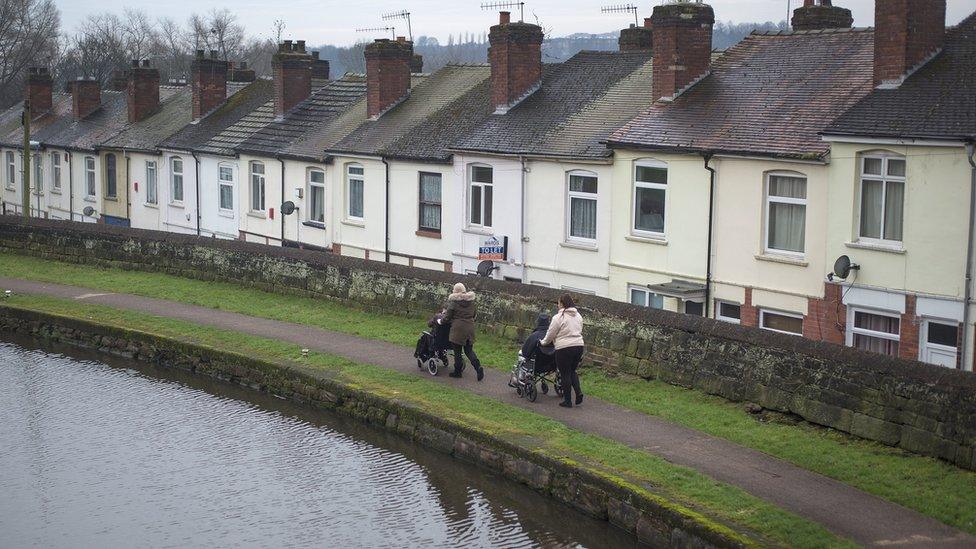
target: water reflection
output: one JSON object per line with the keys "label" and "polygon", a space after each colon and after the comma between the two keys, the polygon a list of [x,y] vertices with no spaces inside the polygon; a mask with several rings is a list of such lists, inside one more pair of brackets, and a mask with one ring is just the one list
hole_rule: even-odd
{"label": "water reflection", "polygon": [[504,479],[348,420],[229,385],[185,374],[58,348],[39,349],[28,341],[0,343],[0,547],[17,547],[240,546],[427,547],[634,546],[633,538],[603,523],[585,517]]}

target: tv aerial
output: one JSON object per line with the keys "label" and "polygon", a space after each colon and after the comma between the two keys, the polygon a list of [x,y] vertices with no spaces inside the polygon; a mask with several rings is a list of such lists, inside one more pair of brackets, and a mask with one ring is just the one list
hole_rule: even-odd
{"label": "tv aerial", "polygon": [[402,19],[406,21],[408,28],[408,32],[409,40],[413,43],[412,28],[411,23],[410,12],[406,10],[401,10],[399,11],[387,13],[382,16],[382,20],[389,21],[398,19]]}
{"label": "tv aerial", "polygon": [[633,13],[635,21],[635,25],[639,26],[640,24],[638,18],[638,6],[629,3],[627,4],[618,4],[601,7],[601,13],[607,14],[618,13]]}
{"label": "tv aerial", "polygon": [[396,37],[395,27],[381,27],[361,28],[357,28],[355,32],[390,32],[395,41]]}
{"label": "tv aerial", "polygon": [[520,13],[520,21],[524,21],[524,9],[525,1],[497,1],[495,2],[483,2],[481,5],[481,9],[487,11],[499,11],[507,9],[518,8]]}

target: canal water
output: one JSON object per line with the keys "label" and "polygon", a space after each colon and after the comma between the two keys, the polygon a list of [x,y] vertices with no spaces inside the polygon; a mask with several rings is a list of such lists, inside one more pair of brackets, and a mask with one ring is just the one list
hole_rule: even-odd
{"label": "canal water", "polygon": [[0,339],[0,547],[198,547],[203,546],[332,547],[634,547],[633,538],[601,521],[593,520],[490,472],[453,460],[351,420],[194,375],[59,347],[45,347],[7,335]]}

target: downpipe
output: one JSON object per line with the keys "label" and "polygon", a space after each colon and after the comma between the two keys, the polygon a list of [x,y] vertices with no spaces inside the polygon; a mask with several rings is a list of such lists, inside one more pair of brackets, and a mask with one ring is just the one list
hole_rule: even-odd
{"label": "downpipe", "polygon": [[[195,166],[195,199],[196,205],[195,209],[196,221],[196,235],[201,237],[201,198],[200,193],[201,189],[200,182],[200,162],[194,150],[190,155],[194,158]],[[158,187],[158,177],[157,179],[157,189]]]}
{"label": "downpipe", "polygon": [[385,193],[384,202],[385,206],[384,237],[384,254],[385,262],[390,263],[390,165],[385,157],[381,159],[385,167]]}
{"label": "downpipe", "polygon": [[971,140],[967,145],[967,154],[969,163],[971,167],[971,181],[970,212],[968,230],[968,244],[965,277],[963,321],[962,346],[962,358],[961,369],[966,370],[967,364],[972,364],[972,356],[969,351],[971,322],[970,305],[972,294],[974,247],[974,226],[976,226],[976,146]]}
{"label": "downpipe", "polygon": [[703,153],[704,168],[710,172],[709,189],[708,220],[707,224],[706,265],[704,314],[705,318],[710,318],[711,289],[712,273],[713,221],[714,223],[714,195],[716,174],[716,170],[709,164],[712,158],[712,153]]}
{"label": "downpipe", "polygon": [[521,197],[520,204],[520,245],[522,269],[521,279],[523,284],[527,283],[527,269],[526,246],[528,239],[526,235],[526,187],[527,175],[526,161],[524,156],[519,156],[520,166],[520,177],[521,175],[520,188]]}

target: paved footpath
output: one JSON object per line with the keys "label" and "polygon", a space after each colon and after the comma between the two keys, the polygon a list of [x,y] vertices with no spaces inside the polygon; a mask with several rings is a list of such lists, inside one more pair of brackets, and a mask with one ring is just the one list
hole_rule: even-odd
{"label": "paved footpath", "polygon": [[[779,507],[821,524],[836,534],[868,546],[927,547],[976,547],[976,538],[916,512],[874,496],[843,483],[806,470],[760,452],[651,416],[588,397],[583,406],[570,409],[560,408],[552,392],[535,403],[518,398],[507,385],[508,373],[487,369],[484,382],[477,383],[470,368],[461,381],[439,374],[437,381],[466,389],[474,393],[539,413],[559,421],[572,428],[604,437],[659,456],[673,463],[694,469],[722,482],[736,486]],[[417,369],[412,349],[317,328],[163,300],[126,294],[106,293],[84,288],[27,281],[0,277],[0,291],[9,289],[15,293],[47,295],[147,313],[288,342],[313,350],[344,357],[357,362],[374,364],[409,374],[431,377]]]}

